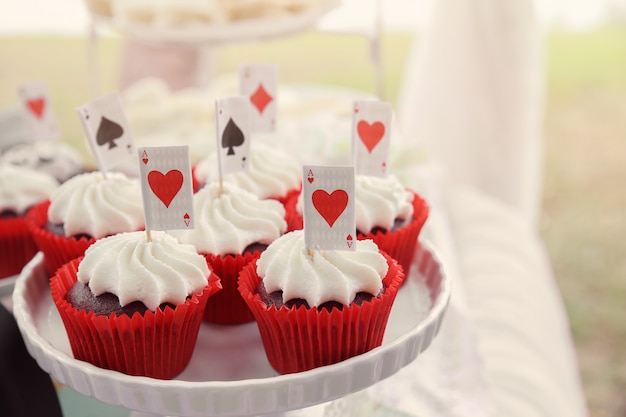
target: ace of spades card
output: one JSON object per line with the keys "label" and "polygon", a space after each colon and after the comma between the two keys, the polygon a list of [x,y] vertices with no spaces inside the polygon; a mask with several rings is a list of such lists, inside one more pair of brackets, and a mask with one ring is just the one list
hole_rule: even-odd
{"label": "ace of spades card", "polygon": [[364,175],[382,177],[388,175],[388,165],[390,142],[390,130],[392,114],[391,103],[371,100],[363,100],[354,102],[353,111],[352,152],[352,160],[357,175]]}
{"label": "ace of spades card", "polygon": [[304,224],[305,244],[308,250],[343,250],[354,251],[356,239],[355,204],[354,182],[355,172],[353,166],[324,166],[304,165],[303,170]]}
{"label": "ace of spades card", "polygon": [[28,124],[31,130],[34,139],[38,140],[59,139],[60,133],[54,113],[51,104],[47,85],[41,81],[34,81],[19,85],[17,91],[23,106]]}
{"label": "ace of spades card", "polygon": [[165,230],[194,229],[193,196],[191,174],[191,169],[188,146],[171,146],[169,147],[150,147],[138,148],[137,152],[139,159],[140,174],[146,226],[146,230]]}
{"label": "ace of spades card", "polygon": [[216,119],[218,159],[219,169],[222,176],[247,169],[249,164],[250,138],[249,118],[250,110],[250,105],[248,99],[243,96],[235,96],[222,99],[216,101]]}
{"label": "ace of spades card", "polygon": [[127,119],[118,93],[114,92],[97,98],[78,108],[77,112],[87,135],[90,146],[101,171],[108,171],[128,161],[133,157],[134,147]]}
{"label": "ace of spades card", "polygon": [[244,96],[248,97],[251,104],[250,119],[250,127],[252,132],[270,132],[274,131],[276,127],[277,109],[278,67],[274,64],[244,64],[239,67],[239,93]]}

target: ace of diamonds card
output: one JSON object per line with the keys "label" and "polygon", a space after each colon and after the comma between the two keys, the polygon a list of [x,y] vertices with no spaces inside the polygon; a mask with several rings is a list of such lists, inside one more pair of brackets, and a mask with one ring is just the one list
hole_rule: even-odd
{"label": "ace of diamonds card", "polygon": [[353,161],[357,175],[384,177],[388,174],[388,165],[390,142],[390,129],[392,114],[392,108],[390,103],[371,100],[363,100],[354,102],[353,111],[352,152]]}
{"label": "ace of diamonds card", "polygon": [[251,105],[250,120],[250,124],[252,132],[269,132],[274,131],[276,127],[277,109],[278,71],[277,65],[273,64],[244,64],[239,67],[239,93],[244,96],[248,97]]}

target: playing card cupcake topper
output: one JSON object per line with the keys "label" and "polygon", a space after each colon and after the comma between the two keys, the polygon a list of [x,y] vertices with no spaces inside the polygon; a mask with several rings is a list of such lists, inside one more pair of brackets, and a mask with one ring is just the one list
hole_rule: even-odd
{"label": "playing card cupcake topper", "polygon": [[223,176],[248,169],[249,160],[250,140],[250,107],[249,100],[243,96],[235,96],[216,100],[216,109],[217,149],[219,173],[220,190]]}
{"label": "playing card cupcake topper", "polygon": [[20,84],[17,90],[18,95],[22,103],[26,117],[34,139],[39,140],[58,139],[60,135],[58,125],[52,107],[47,86],[43,81],[34,81],[26,83]]}
{"label": "playing card cupcake topper", "polygon": [[390,130],[392,111],[390,103],[370,100],[355,101],[353,108],[352,155],[353,164],[357,175],[365,175],[383,177],[388,174],[388,165],[390,142]]}
{"label": "playing card cupcake topper", "polygon": [[140,173],[147,236],[150,241],[150,230],[165,230],[194,229],[193,196],[191,173],[191,167],[188,146],[171,146],[169,147],[144,147],[137,150],[139,159]]}
{"label": "playing card cupcake topper", "polygon": [[248,97],[251,105],[250,118],[250,127],[252,132],[270,132],[274,131],[276,127],[277,110],[278,66],[275,64],[242,64],[239,68],[239,91],[240,95]]}
{"label": "playing card cupcake topper", "polygon": [[322,166],[304,165],[303,170],[304,224],[305,244],[308,250],[355,250],[356,232],[354,193],[354,182],[355,172],[353,166]]}
{"label": "playing card cupcake topper", "polygon": [[134,147],[128,123],[119,94],[114,92],[95,99],[78,108],[77,111],[100,171],[104,173],[113,169],[133,157]]}

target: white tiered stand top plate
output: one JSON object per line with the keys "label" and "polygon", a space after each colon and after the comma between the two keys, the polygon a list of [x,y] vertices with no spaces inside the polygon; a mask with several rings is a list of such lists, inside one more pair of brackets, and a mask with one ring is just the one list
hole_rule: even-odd
{"label": "white tiered stand top plate", "polygon": [[314,28],[321,18],[340,5],[340,0],[331,0],[326,4],[317,8],[312,8],[302,12],[248,19],[229,22],[209,24],[192,24],[180,27],[160,26],[153,24],[145,24],[108,17],[92,13],[93,20],[96,24],[107,26],[130,38],[156,43],[200,44],[225,43],[244,41],[253,41],[288,35]]}
{"label": "white tiered stand top plate", "polygon": [[444,266],[428,244],[419,243],[409,279],[400,290],[393,306],[382,345],[366,353],[336,364],[294,374],[280,375],[273,370],[266,359],[258,331],[255,323],[233,326],[202,325],[194,354],[186,370],[173,380],[162,380],[127,375],[114,371],[102,369],[73,358],[65,330],[50,296],[48,278],[43,265],[43,256],[40,252],[24,269],[17,280],[13,295],[13,311],[29,352],[37,361],[40,367],[51,374],[55,379],[79,392],[104,402],[141,412],[172,416],[251,416],[298,409],[333,400],[364,389],[392,375],[411,362],[430,345],[439,328],[450,297],[450,283]]}

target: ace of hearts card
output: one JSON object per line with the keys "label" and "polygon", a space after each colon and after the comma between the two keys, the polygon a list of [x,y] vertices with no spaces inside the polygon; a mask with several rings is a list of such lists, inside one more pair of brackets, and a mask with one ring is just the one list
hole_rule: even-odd
{"label": "ace of hearts card", "polygon": [[305,165],[303,169],[304,226],[305,242],[307,250],[343,250],[354,251],[356,246],[355,198],[354,187],[355,170],[353,166],[327,166]]}
{"label": "ace of hearts card", "polygon": [[189,150],[189,146],[170,146],[168,147],[145,147],[136,149],[139,159],[140,175],[146,227],[147,230],[166,230],[189,229],[194,228],[193,196]]}
{"label": "ace of hearts card", "polygon": [[388,164],[390,144],[390,130],[392,114],[392,108],[390,103],[372,100],[354,101],[353,110],[352,149],[352,161],[357,175],[384,177],[388,174]]}
{"label": "ace of hearts card", "polygon": [[22,103],[28,124],[31,130],[34,140],[40,140],[57,139],[61,136],[56,119],[52,107],[47,85],[42,81],[33,81],[27,83],[19,84],[17,91],[18,95]]}

